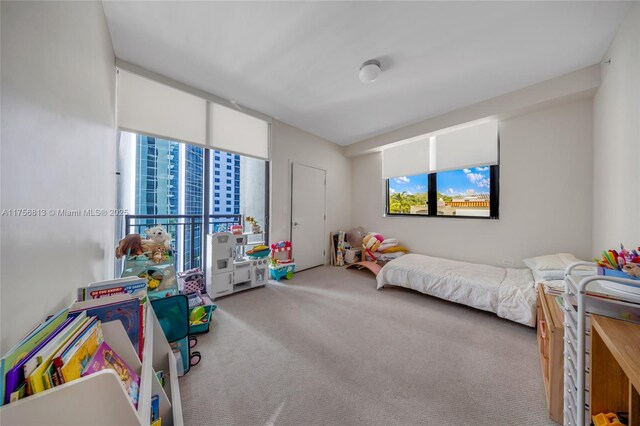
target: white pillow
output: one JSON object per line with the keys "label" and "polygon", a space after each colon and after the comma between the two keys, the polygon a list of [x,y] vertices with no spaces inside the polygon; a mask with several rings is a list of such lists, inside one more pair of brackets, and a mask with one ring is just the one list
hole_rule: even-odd
{"label": "white pillow", "polygon": [[523,261],[530,269],[539,271],[552,270],[564,270],[566,264],[560,256],[560,254],[553,254],[524,259]]}
{"label": "white pillow", "polygon": [[[548,255],[525,259],[523,261],[534,273],[545,280],[563,280],[565,271],[568,266],[573,263],[583,261],[568,253],[557,253],[559,254]],[[582,276],[594,275],[596,272],[595,266],[593,267],[581,266],[573,270],[574,274]]]}

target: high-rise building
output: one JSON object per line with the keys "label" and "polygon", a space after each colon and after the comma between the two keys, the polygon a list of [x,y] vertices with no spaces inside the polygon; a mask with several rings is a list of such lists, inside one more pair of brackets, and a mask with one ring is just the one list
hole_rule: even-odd
{"label": "high-rise building", "polygon": [[211,155],[211,181],[210,212],[213,216],[214,230],[218,230],[216,224],[235,222],[229,215],[240,215],[240,156],[222,151],[207,151],[203,148],[147,136],[135,135],[135,175],[132,179],[135,183],[134,197],[135,215],[192,215],[184,219],[149,219],[142,223],[149,226],[159,223],[169,223],[166,230],[172,234],[181,264],[182,270],[201,266],[202,221],[204,194],[203,188],[204,178],[204,155]]}
{"label": "high-rise building", "polygon": [[[214,215],[235,215],[240,214],[240,156],[236,154],[215,150],[213,151],[212,172],[213,181],[212,186],[212,191],[213,195],[210,202],[210,212]],[[228,222],[228,219],[221,218],[215,222]]]}
{"label": "high-rise building", "polygon": [[145,136],[137,135],[136,142],[135,187],[135,214],[163,215],[178,214],[179,209],[178,200],[178,176],[177,172],[179,161],[179,144],[164,140]]}

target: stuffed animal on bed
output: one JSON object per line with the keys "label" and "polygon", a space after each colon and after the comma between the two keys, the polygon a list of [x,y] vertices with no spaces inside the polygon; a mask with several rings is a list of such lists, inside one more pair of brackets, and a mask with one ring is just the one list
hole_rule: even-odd
{"label": "stuffed animal on bed", "polygon": [[377,250],[384,240],[381,234],[374,233],[370,233],[364,237],[363,242],[363,247],[373,252],[377,251]]}

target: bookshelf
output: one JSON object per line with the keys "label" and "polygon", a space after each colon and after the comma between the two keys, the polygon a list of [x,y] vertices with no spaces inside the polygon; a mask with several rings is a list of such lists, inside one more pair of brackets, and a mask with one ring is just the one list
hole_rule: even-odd
{"label": "bookshelf", "polygon": [[[102,324],[104,339],[109,345],[140,377],[139,401],[137,411],[129,399],[114,370],[104,370],[39,393],[4,406],[0,407],[0,424],[36,425],[51,424],[86,425],[149,425],[151,416],[151,395],[158,395],[162,425],[177,426],[183,425],[183,421],[176,363],[174,356],[152,308],[147,304],[145,319],[145,338],[142,363],[138,357],[120,321],[107,322]],[[159,382],[155,373],[160,370],[164,371],[165,381],[164,388]]]}

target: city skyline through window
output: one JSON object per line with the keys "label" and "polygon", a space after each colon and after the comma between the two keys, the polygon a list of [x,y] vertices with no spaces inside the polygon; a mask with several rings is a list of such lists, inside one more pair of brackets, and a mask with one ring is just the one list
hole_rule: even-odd
{"label": "city skyline through window", "polygon": [[[172,236],[180,271],[202,266],[204,203],[208,201],[209,216],[205,219],[206,233],[225,229],[232,223],[242,224],[242,217],[248,215],[263,219],[266,210],[264,188],[266,162],[230,153],[144,135],[122,132],[120,139],[121,175],[120,205],[136,218],[132,232],[144,234],[144,229],[161,223]],[[209,195],[205,194],[205,163],[209,164]],[[217,177],[222,171],[227,178],[221,180]],[[144,217],[148,215],[159,217]]]}

